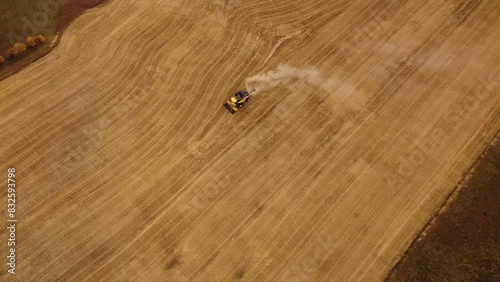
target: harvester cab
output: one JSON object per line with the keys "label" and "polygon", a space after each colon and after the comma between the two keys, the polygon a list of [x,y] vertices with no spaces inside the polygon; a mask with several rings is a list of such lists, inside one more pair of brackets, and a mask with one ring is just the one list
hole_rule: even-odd
{"label": "harvester cab", "polygon": [[250,101],[250,93],[254,92],[256,90],[255,89],[250,92],[246,90],[241,90],[235,93],[224,105],[229,111],[233,114],[238,111],[239,108],[243,107],[244,103]]}

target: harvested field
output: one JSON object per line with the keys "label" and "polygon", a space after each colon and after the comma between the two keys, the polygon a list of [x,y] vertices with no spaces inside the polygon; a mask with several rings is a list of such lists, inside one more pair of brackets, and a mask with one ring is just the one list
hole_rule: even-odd
{"label": "harvested field", "polygon": [[461,186],[460,190],[455,193],[422,235],[414,243],[388,277],[387,282],[406,281],[500,281],[500,208],[498,204],[500,200],[500,143],[497,138],[496,144],[489,147],[481,158],[476,162],[471,173]]}
{"label": "harvested field", "polygon": [[[382,280],[500,128],[499,63],[500,22],[498,0],[448,0],[437,3],[420,0],[398,1],[126,1],[112,1],[83,15],[69,25],[56,49],[18,73],[0,81],[0,141],[1,178],[5,180],[8,166],[16,167],[18,218],[18,281],[375,281]],[[251,77],[257,82],[258,94],[233,116],[221,105]],[[10,278],[4,263],[0,279]],[[6,189],[2,189],[0,202],[7,203]],[[0,242],[7,242],[8,234],[0,233]]]}

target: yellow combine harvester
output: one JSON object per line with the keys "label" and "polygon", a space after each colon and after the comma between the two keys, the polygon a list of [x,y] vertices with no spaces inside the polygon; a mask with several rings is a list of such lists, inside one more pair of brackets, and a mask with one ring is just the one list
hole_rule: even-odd
{"label": "yellow combine harvester", "polygon": [[235,93],[224,105],[229,111],[233,114],[238,111],[239,108],[243,107],[244,103],[250,101],[250,93],[254,92],[256,90],[255,89],[250,92],[246,90],[241,90]]}

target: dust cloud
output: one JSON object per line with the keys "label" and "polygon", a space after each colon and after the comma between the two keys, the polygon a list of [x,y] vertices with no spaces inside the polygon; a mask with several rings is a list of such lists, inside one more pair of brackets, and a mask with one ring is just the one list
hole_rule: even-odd
{"label": "dust cloud", "polygon": [[299,68],[291,66],[284,64],[280,64],[276,70],[272,70],[265,73],[254,76],[246,79],[246,88],[249,92],[255,89],[254,95],[264,92],[287,83],[297,80],[302,80],[308,83],[315,85],[319,85],[323,80],[321,72],[316,68],[312,66],[307,67],[303,68]]}

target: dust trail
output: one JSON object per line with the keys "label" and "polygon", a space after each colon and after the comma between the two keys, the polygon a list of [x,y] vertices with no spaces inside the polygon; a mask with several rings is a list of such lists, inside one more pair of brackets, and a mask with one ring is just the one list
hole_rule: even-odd
{"label": "dust trail", "polygon": [[266,73],[257,75],[246,79],[246,87],[249,92],[255,89],[254,95],[264,92],[271,89],[296,80],[302,80],[314,85],[319,85],[323,80],[321,73],[317,68],[311,66],[303,68],[299,68],[283,64],[278,66],[276,70],[269,71]]}

